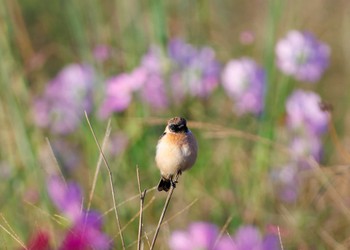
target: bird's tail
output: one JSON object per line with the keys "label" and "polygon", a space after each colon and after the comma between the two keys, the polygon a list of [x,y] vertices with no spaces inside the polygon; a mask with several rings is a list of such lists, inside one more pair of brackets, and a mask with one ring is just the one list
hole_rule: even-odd
{"label": "bird's tail", "polygon": [[161,179],[158,185],[158,191],[162,191],[165,190],[163,191],[168,192],[169,188],[170,190],[171,185],[171,181],[172,180],[168,179],[161,178]]}

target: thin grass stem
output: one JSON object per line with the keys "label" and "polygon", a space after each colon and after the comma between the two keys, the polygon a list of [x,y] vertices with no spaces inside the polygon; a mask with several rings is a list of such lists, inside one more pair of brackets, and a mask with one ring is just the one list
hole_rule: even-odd
{"label": "thin grass stem", "polygon": [[109,179],[112,196],[113,203],[113,207],[115,212],[115,215],[120,236],[122,245],[122,248],[125,250],[125,244],[124,239],[122,233],[121,227],[118,214],[118,211],[116,203],[116,198],[112,173],[109,165],[107,161],[99,143],[97,139],[94,131],[90,122],[87,114],[85,110],[85,116],[90,129],[96,144],[101,154],[105,165],[107,169],[109,175]]}
{"label": "thin grass stem", "polygon": [[[168,223],[174,219],[179,215],[188,209],[195,204],[198,200],[198,198],[197,198],[194,200],[184,208],[176,213],[177,214],[172,215],[171,217],[164,221],[164,223]],[[129,248],[136,244],[138,242],[136,241],[133,242],[126,247]],[[151,231],[147,233],[145,232],[146,236],[147,235],[155,231],[156,230]],[[141,238],[147,238],[147,239],[149,242],[148,237],[144,236]]]}
{"label": "thin grass stem", "polygon": [[19,245],[22,245],[20,246],[27,250],[28,249],[21,240],[17,238],[14,234],[7,229],[1,224],[0,223],[0,228],[13,238]]}
{"label": "thin grass stem", "polygon": [[[93,181],[90,193],[87,207],[87,211],[89,211],[91,206],[91,204],[95,189],[97,180],[98,174],[99,173],[102,161],[103,158],[101,152],[97,163],[96,168],[94,175]],[[104,137],[102,145],[102,151],[104,150],[108,140],[111,130],[111,119],[109,119],[108,122]]]}
{"label": "thin grass stem", "polygon": [[140,195],[140,205],[139,220],[138,237],[138,245],[137,249],[140,250],[141,250],[141,239],[143,223],[143,207],[146,194],[147,190],[146,188],[142,193],[141,190],[141,185],[139,171],[138,165],[136,169],[137,177],[138,187]]}
{"label": "thin grass stem", "polygon": [[[150,250],[154,249],[155,243],[157,239],[160,229],[161,226],[166,212],[173,194],[175,187],[175,185],[171,185],[171,187],[165,203],[156,229],[152,242],[150,249]],[[176,177],[174,181],[175,183],[178,181],[179,175],[176,175]]]}
{"label": "thin grass stem", "polygon": [[215,241],[214,245],[214,249],[215,248],[224,234],[227,229],[228,225],[229,225],[233,218],[232,214],[226,221],[222,229],[221,229],[219,234]]}

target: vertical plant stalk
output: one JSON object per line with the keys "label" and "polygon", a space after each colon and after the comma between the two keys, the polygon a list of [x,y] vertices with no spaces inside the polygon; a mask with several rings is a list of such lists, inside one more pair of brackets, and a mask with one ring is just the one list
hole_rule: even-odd
{"label": "vertical plant stalk", "polygon": [[279,226],[277,227],[278,231],[279,242],[280,244],[281,250],[284,250],[283,244],[280,231],[280,227]]}
{"label": "vertical plant stalk", "polygon": [[109,179],[112,196],[113,204],[113,208],[115,212],[115,215],[120,236],[123,250],[125,250],[125,244],[124,239],[122,233],[121,227],[118,214],[118,209],[117,209],[114,186],[113,178],[111,170],[109,165],[107,161],[99,143],[97,139],[87,114],[86,111],[84,113],[88,124],[96,144],[99,150],[105,165],[107,169],[109,175]]}
{"label": "vertical plant stalk", "polygon": [[[267,82],[265,90],[264,103],[264,110],[259,121],[259,129],[258,133],[260,137],[273,142],[275,141],[276,125],[277,117],[275,117],[275,105],[284,105],[275,103],[280,94],[277,90],[276,71],[274,64],[274,51],[276,32],[277,28],[276,27],[280,20],[281,14],[283,10],[283,1],[268,0],[268,10],[266,14],[265,38],[264,53],[264,63],[267,75]],[[258,214],[264,198],[266,195],[265,190],[260,187],[262,183],[256,180],[265,181],[268,174],[272,157],[272,148],[271,144],[266,144],[263,142],[259,142],[254,145],[252,160],[250,166],[249,180],[247,183],[243,197],[249,197],[248,203],[250,208],[252,208],[254,214]]]}
{"label": "vertical plant stalk", "polygon": [[[90,193],[87,207],[87,211],[89,211],[91,206],[91,204],[95,189],[97,181],[98,173],[99,173],[102,161],[103,158],[101,152],[97,163],[96,168],[94,175],[93,181]],[[109,136],[111,132],[111,119],[109,119],[102,144],[102,151],[103,151],[107,143]]]}
{"label": "vertical plant stalk", "polygon": [[141,185],[139,173],[139,169],[137,165],[136,171],[137,169],[137,175],[138,187],[140,195],[140,211],[139,220],[138,237],[138,244],[137,249],[140,250],[141,250],[141,239],[143,224],[143,207],[146,194],[147,189],[145,189],[142,193],[141,190]]}
{"label": "vertical plant stalk", "polygon": [[[155,243],[157,239],[160,229],[161,226],[166,212],[173,194],[175,187],[175,185],[171,185],[171,187],[165,203],[157,226],[153,240],[151,245],[150,250],[153,250],[154,248]],[[174,182],[176,183],[178,181],[179,175],[176,175]]]}
{"label": "vertical plant stalk", "polygon": [[165,23],[166,17],[165,10],[166,6],[165,5],[166,1],[158,0],[151,0],[150,3],[151,3],[152,23],[153,26],[155,31],[155,35],[158,43],[160,43],[164,49],[167,42],[167,32],[166,21]]}

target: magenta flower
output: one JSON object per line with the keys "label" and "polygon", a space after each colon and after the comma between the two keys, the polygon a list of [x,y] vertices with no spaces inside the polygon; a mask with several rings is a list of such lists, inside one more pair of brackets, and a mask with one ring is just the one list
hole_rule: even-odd
{"label": "magenta flower", "polygon": [[295,78],[300,81],[315,82],[319,80],[328,66],[330,54],[330,48],[325,44],[318,41],[310,32],[302,32],[293,30],[293,31],[288,32],[287,36],[279,41],[276,46],[277,65],[282,72]]}
{"label": "magenta flower", "polygon": [[84,211],[82,202],[83,198],[80,188],[77,184],[71,182],[66,184],[59,177],[51,177],[48,182],[48,192],[54,204],[69,220],[71,222],[71,226],[65,237],[59,250],[66,250],[75,249],[79,250],[96,249],[104,250],[110,248],[110,239],[102,231],[102,220],[100,214],[95,211]]}
{"label": "magenta flower", "polygon": [[104,119],[110,116],[114,112],[121,112],[127,109],[130,104],[132,100],[132,96],[134,91],[138,90],[143,84],[146,76],[146,72],[142,69],[137,68],[133,72],[129,74],[125,73],[120,74],[111,78],[107,80],[106,85],[105,98],[99,110],[99,116]]}
{"label": "magenta flower", "polygon": [[174,39],[169,43],[168,52],[171,63],[171,68],[170,79],[175,100],[179,98],[182,99],[187,94],[204,98],[209,96],[217,86],[219,81],[220,65],[216,59],[214,50],[209,47],[205,47],[198,49],[189,44],[185,43],[179,39]]}
{"label": "magenta flower", "polygon": [[233,99],[235,103],[235,110],[238,115],[249,113],[258,114],[262,112],[263,106],[264,90],[266,83],[265,71],[259,66],[251,59],[243,57],[243,58],[229,61],[226,65],[222,73],[222,83],[225,90],[229,97]]}
{"label": "magenta flower", "polygon": [[235,249],[233,241],[229,237],[225,236],[218,240],[217,244],[215,245],[216,240],[219,236],[219,232],[218,228],[214,225],[209,223],[201,222],[195,222],[197,223],[192,223],[189,227],[188,231],[176,231],[172,234],[170,239],[169,244],[170,249],[175,250],[194,250],[198,249],[209,250],[220,250]]}
{"label": "magenta flower", "polygon": [[106,250],[111,248],[110,240],[102,231],[102,224],[101,217],[98,213],[94,212],[89,212],[88,214],[84,213],[85,216],[82,217],[82,220],[77,222],[67,233],[61,245],[60,250],[69,250],[73,249],[78,250],[84,250],[93,249]]}
{"label": "magenta flower", "polygon": [[94,76],[92,68],[86,65],[72,64],[67,66],[52,80],[48,84],[43,96],[34,102],[34,115],[36,124],[41,127],[49,128],[53,133],[66,134],[73,132],[80,124],[84,111],[90,112],[92,108],[92,95]]}
{"label": "magenta flower", "polygon": [[41,230],[37,232],[32,236],[29,242],[26,247],[27,248],[21,248],[21,250],[49,250],[53,249],[50,245],[50,238],[48,232],[44,231],[45,230]]}
{"label": "magenta flower", "polygon": [[58,209],[68,218],[71,223],[74,223],[81,220],[82,213],[82,202],[83,200],[82,193],[79,186],[74,183],[64,183],[60,178],[56,177],[51,177],[48,182],[48,192],[53,202]]}
{"label": "magenta flower", "polygon": [[321,98],[315,93],[307,91],[295,90],[288,99],[286,103],[287,121],[288,127],[292,130],[301,133],[305,133],[311,134],[320,135],[324,134],[327,130],[330,117],[328,113],[320,108]]}

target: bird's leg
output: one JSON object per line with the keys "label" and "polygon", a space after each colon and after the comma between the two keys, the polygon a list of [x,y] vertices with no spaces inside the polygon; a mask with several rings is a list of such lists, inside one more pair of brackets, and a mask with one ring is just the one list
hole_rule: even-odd
{"label": "bird's leg", "polygon": [[171,176],[170,181],[171,184],[173,188],[177,188],[176,187],[177,180],[175,178],[175,181],[173,176]]}
{"label": "bird's leg", "polygon": [[178,180],[179,176],[183,173],[181,172],[183,171],[179,170],[175,177],[175,179],[173,175],[170,179],[171,184],[175,189],[176,187],[177,182],[178,184]]}

